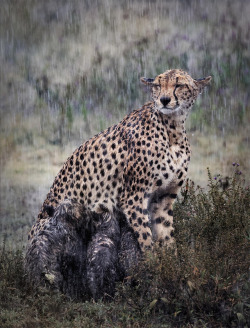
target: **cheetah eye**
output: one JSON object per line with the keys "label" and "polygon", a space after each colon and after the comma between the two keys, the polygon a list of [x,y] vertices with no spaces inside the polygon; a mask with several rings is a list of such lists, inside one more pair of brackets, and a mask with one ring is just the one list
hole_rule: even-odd
{"label": "cheetah eye", "polygon": [[176,84],[176,87],[184,87],[186,85],[182,84]]}

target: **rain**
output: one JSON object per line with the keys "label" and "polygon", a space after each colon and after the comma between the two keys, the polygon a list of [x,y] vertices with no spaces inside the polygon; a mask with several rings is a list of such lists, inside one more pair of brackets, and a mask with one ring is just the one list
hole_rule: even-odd
{"label": "rain", "polygon": [[[0,327],[245,327],[249,326],[249,288],[247,284],[249,233],[250,121],[249,95],[250,79],[250,1],[241,0],[37,0],[0,0]],[[114,252],[117,256],[115,266],[121,277],[118,283],[113,279],[114,295],[105,295],[109,301],[86,298],[90,284],[87,279],[90,241],[94,240],[92,231],[84,226],[86,239],[78,226],[75,230],[82,246],[79,258],[74,257],[78,246],[65,258],[54,248],[51,252],[59,265],[56,269],[62,277],[62,286],[66,282],[81,298],[75,299],[74,294],[64,295],[54,289],[32,286],[24,267],[28,233],[35,221],[55,177],[73,151],[88,139],[123,119],[128,114],[150,100],[150,89],[139,81],[141,77],[153,78],[164,71],[175,68],[183,69],[196,79],[212,76],[212,81],[195,103],[185,125],[192,152],[188,173],[188,182],[184,183],[178,196],[171,192],[153,197],[176,199],[173,211],[163,204],[174,219],[175,238],[171,229],[171,241],[176,240],[176,254],[153,240],[153,249],[137,258],[130,250],[125,255],[133,257],[137,265],[131,269],[131,276],[119,269],[122,261],[122,222],[117,222],[117,241]],[[37,249],[33,247],[38,264],[32,259],[35,268],[40,268],[45,284],[52,285],[55,281],[51,263],[43,270]],[[55,235],[59,229],[56,220],[47,224]],[[75,269],[77,282],[83,289],[79,291],[72,278]],[[65,229],[65,240],[77,240]],[[143,226],[148,228],[153,220],[152,216]],[[134,236],[130,226],[128,245]],[[154,222],[162,223],[162,213]],[[45,245],[41,242],[39,246],[46,248],[49,242]],[[166,227],[170,225],[170,221],[164,221]],[[134,248],[139,245],[135,237]]]}
{"label": "rain", "polygon": [[158,1],[72,0],[68,1],[44,0],[1,0],[0,20],[0,163],[1,167],[0,184],[0,242],[14,248],[24,247],[27,233],[37,214],[55,176],[68,156],[84,141],[111,125],[120,121],[126,114],[139,107],[150,99],[150,93],[140,82],[140,76],[152,77],[171,68],[182,68],[198,79],[210,75],[213,79],[211,84],[195,105],[186,125],[192,150],[189,178],[205,188],[207,179],[206,168],[210,168],[212,174],[230,175],[233,161],[239,163],[245,178],[249,180],[250,145],[249,136],[250,34],[250,3],[246,1],[204,1],[200,0]]}

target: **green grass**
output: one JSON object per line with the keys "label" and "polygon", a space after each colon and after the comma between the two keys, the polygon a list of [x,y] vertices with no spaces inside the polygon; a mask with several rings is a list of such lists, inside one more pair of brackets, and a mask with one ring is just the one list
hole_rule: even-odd
{"label": "green grass", "polygon": [[78,303],[68,299],[58,292],[30,286],[23,269],[23,256],[21,251],[8,251],[3,244],[0,253],[0,326],[4,328],[11,327],[102,327],[247,327],[249,323],[249,282],[248,278],[249,256],[250,188],[246,187],[239,169],[236,163],[233,175],[224,179],[220,174],[212,177],[209,170],[208,175],[208,187],[206,191],[190,182],[183,188],[181,196],[177,200],[174,211],[176,232],[177,256],[167,249],[156,247],[153,253],[148,253],[144,260],[131,271],[131,275],[117,285],[117,291],[113,301],[106,303],[101,301]]}

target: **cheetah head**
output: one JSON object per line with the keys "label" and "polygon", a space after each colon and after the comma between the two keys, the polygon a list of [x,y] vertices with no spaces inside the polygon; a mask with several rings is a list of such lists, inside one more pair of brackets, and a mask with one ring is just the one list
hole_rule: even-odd
{"label": "cheetah head", "polygon": [[159,110],[161,113],[169,115],[174,114],[183,114],[189,110],[195,101],[198,95],[203,91],[204,87],[208,85],[211,80],[211,76],[204,78],[196,80],[182,70],[178,69],[172,69],[174,70],[169,70],[157,76],[153,79],[149,79],[142,77],[141,80],[144,84],[149,85],[152,89],[152,97],[155,105],[155,109]]}

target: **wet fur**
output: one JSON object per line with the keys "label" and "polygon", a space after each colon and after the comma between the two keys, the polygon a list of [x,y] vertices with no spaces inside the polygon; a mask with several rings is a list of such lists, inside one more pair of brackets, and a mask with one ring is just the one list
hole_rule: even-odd
{"label": "wet fur", "polygon": [[36,235],[28,246],[25,261],[25,267],[30,281],[37,285],[48,286],[59,290],[73,299],[82,300],[105,298],[106,299],[112,297],[115,291],[115,283],[125,278],[129,273],[129,269],[136,264],[137,264],[141,256],[140,248],[131,228],[127,224],[126,220],[121,212],[116,212],[112,217],[109,213],[103,214],[99,214],[85,210],[81,205],[73,202],[67,201],[58,206],[53,215],[47,223],[43,230]]}

